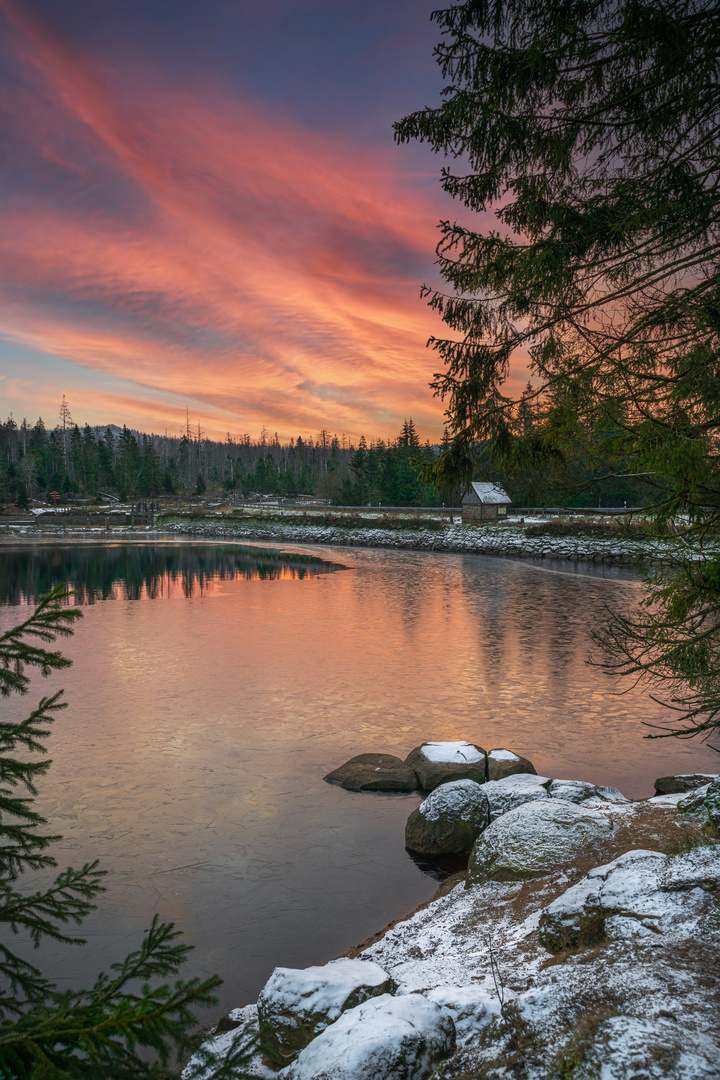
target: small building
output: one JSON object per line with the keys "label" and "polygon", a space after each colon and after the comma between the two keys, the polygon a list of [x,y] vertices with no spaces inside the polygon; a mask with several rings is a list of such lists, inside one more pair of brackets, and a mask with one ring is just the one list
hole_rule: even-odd
{"label": "small building", "polygon": [[499,485],[491,482],[472,482],[461,498],[463,524],[483,524],[493,522],[505,516],[507,511],[507,506],[511,504],[511,499]]}

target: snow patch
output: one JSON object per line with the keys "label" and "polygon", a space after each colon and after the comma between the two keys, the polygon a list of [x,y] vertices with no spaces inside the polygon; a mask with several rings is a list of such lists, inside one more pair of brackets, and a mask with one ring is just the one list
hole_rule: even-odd
{"label": "snow patch", "polygon": [[520,757],[512,752],[505,749],[490,750],[489,758],[495,761],[510,761],[515,762],[520,760]]}
{"label": "snow patch", "polygon": [[424,743],[420,748],[423,755],[428,761],[440,763],[474,763],[483,760],[484,755],[472,744],[466,741],[456,742],[432,742]]}

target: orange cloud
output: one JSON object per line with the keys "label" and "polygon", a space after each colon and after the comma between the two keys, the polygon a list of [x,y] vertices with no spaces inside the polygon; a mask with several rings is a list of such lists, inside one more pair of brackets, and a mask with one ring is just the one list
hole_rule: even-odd
{"label": "orange cloud", "polygon": [[[0,8],[12,30],[12,54],[32,86],[7,119],[11,136],[22,132],[33,184],[6,197],[6,223],[0,243],[0,289],[5,313],[3,331],[6,338],[138,387],[137,413],[146,414],[156,394],[155,427],[178,420],[179,400],[187,400],[209,430],[252,430],[264,423],[284,436],[328,426],[357,437],[361,433],[395,434],[404,415],[413,415],[423,435],[438,438],[442,411],[426,385],[438,362],[424,342],[443,327],[419,298],[419,284],[431,271],[437,217],[452,210],[398,174],[394,153],[341,144],[253,110],[216,88],[182,92],[155,86],[149,76],[130,85],[49,34],[16,4],[0,0]],[[128,404],[127,383],[107,400]]]}

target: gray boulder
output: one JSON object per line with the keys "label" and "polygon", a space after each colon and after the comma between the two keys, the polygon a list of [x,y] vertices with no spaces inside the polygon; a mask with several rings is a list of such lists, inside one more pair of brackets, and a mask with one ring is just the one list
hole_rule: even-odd
{"label": "gray boulder", "polygon": [[597,811],[579,807],[571,802],[547,798],[526,803],[504,814],[491,823],[475,844],[470,857],[466,883],[468,887],[490,880],[499,881],[518,881],[545,876],[561,868],[582,852],[609,839],[614,825]]}
{"label": "gray boulder", "polygon": [[413,769],[399,758],[391,755],[367,753],[356,756],[328,774],[323,778],[326,782],[339,785],[347,789],[357,791],[389,791],[406,792],[418,790],[418,781]]}
{"label": "gray boulder", "polygon": [[607,940],[655,939],[690,921],[700,925],[708,911],[708,899],[720,885],[720,861],[714,848],[700,847],[680,857],[669,857],[653,850],[631,850],[609,863],[591,870],[581,881],[567,890],[543,910],[539,926],[540,942],[551,952],[591,945]]}
{"label": "gray boulder", "polygon": [[629,801],[618,789],[576,780],[553,780],[548,787],[548,795],[554,799],[564,799],[579,804],[589,801],[596,802],[625,803]]}
{"label": "gray boulder", "polygon": [[[674,1022],[671,1012],[668,1019],[661,1013],[657,1017],[614,1016],[597,1025],[588,1024],[588,1034],[583,1045],[582,1054],[583,1060],[580,1069],[572,1068],[572,1075],[579,1078],[600,1077],[604,1080],[718,1080],[717,1042],[697,1035],[689,1039],[687,1028]],[[578,1038],[576,1033],[568,1045],[567,1060],[576,1061],[579,1055],[577,1050]]]}
{"label": "gray boulder", "polygon": [[707,784],[717,777],[713,774],[685,774],[661,777],[655,780],[654,787],[657,795],[674,794],[688,792]]}
{"label": "gray boulder", "polygon": [[[495,992],[490,992],[476,985],[468,986],[442,986],[434,988],[426,993],[428,999],[446,1008],[450,1013],[454,1021],[458,1045],[466,1045],[476,1041],[481,1030],[488,1025],[502,1020],[502,1006],[500,1000]],[[503,999],[507,1002],[513,1001],[517,995],[511,990],[505,987]]]}
{"label": "gray boulder", "polygon": [[441,784],[461,779],[470,779],[483,784],[486,778],[486,753],[481,747],[466,741],[457,742],[427,742],[413,749],[404,761],[414,770],[421,788],[426,791],[431,791]]}
{"label": "gray boulder", "polygon": [[345,1013],[304,1049],[293,1063],[279,1073],[282,1080],[425,1080],[434,1070],[437,1063],[451,1056],[456,1046],[454,1022],[449,1011],[419,994],[413,993],[397,997],[385,996],[373,998]]}
{"label": "gray boulder", "polygon": [[434,789],[408,819],[405,831],[405,846],[412,851],[428,855],[447,855],[470,851],[475,841],[489,822],[488,803],[483,791],[483,786],[472,780],[458,780],[443,784]]}
{"label": "gray boulder", "polygon": [[709,822],[709,818],[706,799],[711,785],[707,784],[703,786],[692,790],[682,799],[677,804],[677,809],[679,814],[689,818],[701,824],[705,824]]}
{"label": "gray boulder", "polygon": [[370,961],[343,958],[321,966],[314,966],[303,969],[276,968],[260,994],[257,1005],[261,1041],[272,1048],[282,1059],[291,1059],[345,1011],[351,1009],[372,997],[394,992],[398,987],[382,968]]}
{"label": "gray boulder", "polygon": [[548,788],[552,782],[550,778],[538,776],[534,774],[515,774],[500,780],[487,782],[484,786],[484,793],[488,801],[490,822],[519,806],[531,801],[549,798]]}
{"label": "gray boulder", "polygon": [[720,777],[718,777],[710,783],[705,800],[709,818],[711,823],[716,829],[720,829]]}
{"label": "gray boulder", "polygon": [[720,828],[720,777],[717,777],[710,783],[689,792],[677,805],[678,813],[704,826],[710,826],[706,831],[715,836]]}
{"label": "gray boulder", "polygon": [[530,761],[504,748],[490,750],[487,756],[487,780],[492,781],[501,780],[507,776],[518,774],[536,774],[536,769]]}

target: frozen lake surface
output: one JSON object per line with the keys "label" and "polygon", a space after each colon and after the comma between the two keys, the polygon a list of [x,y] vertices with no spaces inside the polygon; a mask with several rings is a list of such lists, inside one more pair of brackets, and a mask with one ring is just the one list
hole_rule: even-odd
{"label": "frozen lake surface", "polygon": [[638,688],[619,697],[610,678],[584,663],[592,647],[587,631],[609,602],[632,607],[642,592],[626,572],[569,570],[483,556],[291,546],[282,548],[337,564],[267,559],[236,544],[153,542],[146,545],[58,546],[0,552],[0,621],[3,627],[18,619],[18,606],[55,581],[73,580],[86,615],[62,650],[75,659],[73,668],[33,687],[30,697],[7,705],[17,717],[43,693],[64,685],[69,707],[57,722],[50,744],[53,767],[42,785],[39,807],[64,839],[54,850],[62,867],[98,858],[109,872],[99,911],[85,923],[86,948],[40,950],[33,958],[59,985],[78,985],[136,946],[154,911],[176,922],[196,949],[183,975],[218,973],[224,978],[220,1010],[252,1001],[274,967],[323,963],[432,895],[436,883],[404,853],[404,824],[418,797],[350,793],[322,782],[323,775],[354,754],[375,750],[401,755],[426,740],[468,740],[488,748],[506,747],[532,759],[539,773],[614,785],[633,798],[650,796],[654,777],[673,772],[718,771],[718,755],[699,742],[645,741],[643,722],[662,722],[663,710]]}

